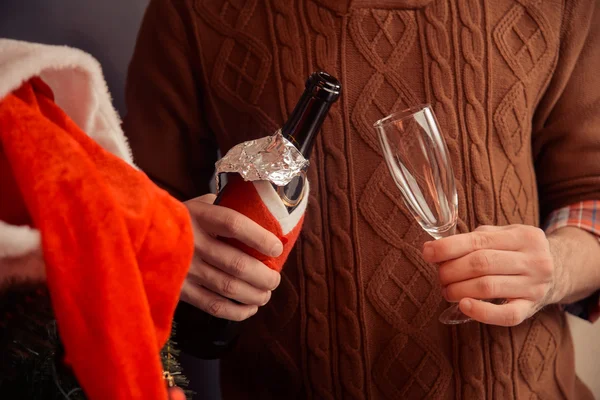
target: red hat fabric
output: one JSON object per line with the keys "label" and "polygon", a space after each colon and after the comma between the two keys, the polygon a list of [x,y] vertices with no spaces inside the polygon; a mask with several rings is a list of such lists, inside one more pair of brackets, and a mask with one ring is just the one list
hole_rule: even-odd
{"label": "red hat fabric", "polygon": [[92,400],[168,399],[159,354],[169,335],[172,318],[182,285],[193,254],[193,237],[187,208],[156,186],[134,166],[97,63],[85,53],[72,49],[5,40],[0,41],[0,269],[4,258],[22,258],[24,263],[35,252],[43,251],[49,291],[66,357],[88,398]]}

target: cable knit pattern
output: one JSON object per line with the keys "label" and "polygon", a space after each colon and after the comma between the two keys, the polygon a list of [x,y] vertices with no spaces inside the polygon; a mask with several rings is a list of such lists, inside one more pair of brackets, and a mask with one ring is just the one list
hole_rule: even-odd
{"label": "cable knit pattern", "polygon": [[[332,356],[330,342],[332,335],[329,320],[330,316],[327,277],[327,264],[325,258],[326,252],[324,244],[325,240],[320,202],[321,192],[314,184],[311,188],[306,220],[308,227],[303,230],[300,240],[297,245],[300,249],[299,264],[303,265],[305,293],[304,293],[306,320],[302,322],[302,331],[306,333],[302,341],[302,347],[306,346],[302,353],[307,370],[307,390],[314,392],[313,398],[334,399],[332,370],[329,363]],[[318,181],[320,170],[314,167],[309,173],[309,180]],[[312,157],[313,160],[320,158],[320,147]],[[316,331],[320,333],[316,335],[311,333]]]}
{"label": "cable knit pattern", "polygon": [[532,201],[536,189],[534,182],[525,183],[521,175],[532,172],[530,162],[523,156],[530,153],[531,124],[533,108],[541,96],[541,88],[546,85],[550,75],[550,66],[558,55],[553,49],[556,45],[556,40],[553,36],[548,22],[540,8],[541,0],[536,0],[513,5],[494,28],[494,39],[503,58],[516,78],[513,84],[496,109],[494,115],[494,121],[505,155],[508,160],[502,179],[500,200],[505,220],[509,223],[520,221],[535,223],[537,218],[528,218],[529,207],[534,207],[534,215],[537,214],[537,207]]}
{"label": "cable knit pattern", "polygon": [[[494,122],[507,162],[505,171],[501,181],[500,202],[507,223],[536,222],[537,207],[532,201],[536,189],[534,180],[527,184],[522,177],[532,172],[527,155],[531,153],[530,141],[532,111],[540,96],[539,91],[541,87],[546,85],[550,70],[549,66],[557,54],[551,51],[553,41],[549,24],[540,8],[541,1],[535,0],[514,5],[495,27],[494,39],[504,60],[517,79],[499,104],[494,113]],[[519,357],[519,369],[531,392],[531,398],[562,398],[558,395],[550,396],[548,388],[538,384],[547,365],[553,362],[558,347],[552,330],[547,329],[538,316],[531,326],[524,346]],[[503,349],[492,349],[491,353],[496,371],[506,371],[505,375],[497,373],[498,380],[494,387],[495,394],[509,394],[508,389],[512,376],[508,373],[509,369],[498,364],[503,362],[512,364],[512,357],[503,356]],[[497,329],[489,329],[491,336],[497,339],[492,345],[499,348],[506,341],[502,335],[505,331]],[[529,206],[533,208],[535,214],[528,213]]]}
{"label": "cable knit pattern", "polygon": [[429,60],[425,61],[426,72],[425,77],[426,87],[431,93],[428,97],[435,99],[433,103],[434,111],[441,126],[445,126],[446,140],[453,164],[457,183],[457,190],[459,205],[459,215],[458,232],[468,232],[465,222],[467,205],[463,184],[464,180],[464,167],[459,126],[456,111],[456,90],[455,86],[456,80],[450,63],[453,57],[450,33],[451,9],[449,1],[436,1],[431,6],[424,9],[422,13],[425,19],[422,37],[423,47],[427,49],[423,56],[429,55]]}
{"label": "cable knit pattern", "polygon": [[[307,300],[327,292],[327,286],[324,253],[322,224],[319,206],[320,189],[316,184],[310,195],[306,221],[308,228],[303,231],[297,243],[299,264],[302,274],[300,288],[303,289],[301,307],[301,342],[307,344],[309,351],[302,354],[303,376],[307,392],[312,396],[314,391],[317,396],[324,399],[333,399],[332,390],[333,385],[331,370],[327,368],[327,360],[331,357],[329,351],[329,307],[326,301],[311,305]],[[304,61],[301,57],[300,24],[294,17],[294,2],[267,1],[267,12],[270,20],[271,38],[275,55],[275,67],[279,72],[276,77],[278,83],[282,115],[287,117],[295,105],[298,97],[303,89],[302,73]],[[322,259],[318,268],[302,268],[308,260]],[[318,181],[317,171],[311,170],[308,177],[313,183]],[[316,336],[306,334],[317,327],[323,334]],[[319,148],[313,153],[313,158],[319,158]]]}
{"label": "cable knit pattern", "polygon": [[304,64],[302,57],[299,27],[297,22],[294,18],[294,2],[266,1],[269,17],[273,47],[275,68],[280,72],[276,77],[279,87],[280,101],[282,108],[282,114],[286,117],[293,109],[296,104],[298,97],[302,92],[304,82],[298,77],[305,75]]}
{"label": "cable knit pattern", "polygon": [[[481,0],[463,0],[453,3],[457,23],[454,38],[457,51],[457,68],[463,71],[457,75],[459,89],[458,106],[463,110],[459,115],[466,136],[463,143],[466,164],[471,173],[466,175],[465,185],[470,188],[466,195],[471,205],[469,218],[471,227],[483,224],[494,224],[494,203],[488,200],[494,197],[487,154],[486,141],[487,128],[486,123],[486,115],[483,105],[486,100],[485,85],[486,79],[484,67],[485,44],[484,37],[484,17]],[[462,334],[459,340],[460,371],[463,381],[461,391],[465,398],[485,398],[486,392],[485,368],[488,355],[480,349],[487,347],[487,340],[480,326],[457,327]]]}
{"label": "cable knit pattern", "polygon": [[230,105],[249,112],[272,132],[279,126],[273,121],[272,117],[256,106],[267,80],[272,59],[272,55],[264,44],[258,41],[252,36],[247,34],[245,28],[256,9],[257,0],[223,2],[218,9],[213,8],[216,4],[203,0],[198,0],[195,4],[198,15],[203,17],[212,28],[226,37],[222,42],[215,65],[211,85],[216,94]]}
{"label": "cable knit pattern", "polygon": [[[470,144],[470,135],[467,139],[459,137],[459,133],[463,131],[458,124],[458,118],[455,111],[457,106],[459,95],[455,94],[453,84],[455,80],[459,82],[474,75],[466,72],[472,66],[467,66],[463,77],[454,77],[450,62],[452,61],[451,44],[451,27],[448,22],[452,20],[451,16],[459,11],[449,1],[438,1],[433,5],[425,9],[423,13],[426,21],[424,36],[431,61],[429,71],[426,75],[429,80],[427,85],[433,93],[436,115],[441,125],[445,127],[447,144],[455,166],[455,175],[458,181],[457,190],[460,203],[458,232],[465,232],[469,230],[464,222],[468,217],[466,211],[466,194],[463,187],[463,182],[470,182],[465,176],[463,169],[465,165],[470,165],[469,155],[473,153],[461,151],[464,141]],[[484,394],[483,367],[484,361],[477,350],[483,347],[481,334],[476,326],[470,329],[462,334],[458,348],[457,378],[460,383],[462,378],[461,391],[466,397],[471,396],[482,398]],[[477,59],[469,51],[463,48],[466,58],[472,61]],[[455,64],[459,65],[461,61],[460,54],[456,54]],[[477,142],[481,145],[481,139],[476,137]],[[478,63],[478,73],[482,63]],[[467,110],[473,110],[472,106],[468,106]],[[469,35],[464,35],[467,39],[471,39]],[[455,43],[457,50],[461,46]]]}
{"label": "cable knit pattern", "polygon": [[490,327],[486,330],[490,338],[489,352],[491,361],[491,376],[489,380],[491,386],[488,391],[492,393],[492,398],[497,399],[501,399],[512,400],[516,398],[513,389],[512,377],[514,373],[514,356],[512,350],[513,343],[510,328]]}
{"label": "cable knit pattern", "polygon": [[[336,329],[336,336],[343,336],[343,340],[337,340],[337,383],[342,392],[336,398],[362,399],[365,385],[364,362],[362,355],[362,335],[359,318],[359,294],[354,251],[354,244],[350,236],[352,219],[349,201],[349,169],[345,146],[346,139],[339,134],[343,132],[343,120],[338,106],[332,108],[323,126],[321,135],[323,146],[323,160],[326,176],[329,228],[329,247],[332,255],[331,264],[334,274]],[[309,0],[306,5],[308,22],[316,34],[313,46],[315,67],[339,76],[339,41],[335,30],[336,21],[330,11]]]}
{"label": "cable knit pattern", "polygon": [[[416,104],[431,103],[447,142],[457,181],[459,204],[459,232],[472,231],[480,224],[538,223],[537,180],[546,179],[545,196],[577,201],[600,194],[592,181],[583,186],[572,183],[600,173],[593,153],[585,151],[598,141],[588,131],[599,122],[582,81],[595,77],[595,65],[582,67],[587,59],[574,61],[579,49],[594,51],[584,43],[592,22],[585,20],[596,0],[151,0],[151,6],[168,12],[171,18],[146,22],[139,39],[144,51],[134,57],[131,71],[145,71],[146,81],[134,74],[129,79],[138,80],[128,98],[142,103],[132,132],[145,132],[135,142],[147,161],[161,157],[163,147],[181,164],[197,166],[198,171],[210,171],[211,160],[202,161],[194,149],[208,155],[215,141],[222,153],[236,144],[272,132],[281,126],[297,101],[308,73],[321,68],[343,81],[342,97],[327,117],[312,154],[309,175],[311,190],[303,233],[285,267],[282,280],[270,303],[249,320],[235,350],[221,361],[224,400],[250,399],[495,400],[538,399],[592,400],[591,393],[575,378],[572,342],[564,315],[557,307],[548,307],[519,326],[508,329],[471,323],[452,328],[438,323],[438,315],[449,305],[441,299],[436,266],[425,263],[420,255],[423,242],[431,239],[411,216],[385,164],[373,123],[388,114]],[[169,172],[143,164],[170,187],[193,188],[210,178],[195,170],[187,176],[168,177]],[[574,163],[561,156],[556,144],[578,152]],[[182,88],[195,85],[195,102]],[[157,57],[178,52],[183,59]]]}
{"label": "cable knit pattern", "polygon": [[[321,219],[320,199],[323,195],[318,188],[310,193],[306,224],[310,227],[304,230],[298,247],[302,249],[300,256],[306,265],[309,260],[322,259],[317,268],[305,269],[304,285],[306,289],[303,306],[306,317],[301,326],[302,332],[310,332],[318,329],[322,335],[306,335],[303,340],[308,345],[308,355],[303,358],[309,375],[305,377],[308,389],[318,398],[333,399],[333,375],[328,363],[332,356],[329,344],[332,333],[328,321],[330,317],[328,302],[316,303],[312,302],[307,304],[307,300],[328,292],[326,262],[323,257],[326,253],[323,241],[327,236],[322,228],[324,225]],[[280,61],[281,91],[284,95],[285,116],[291,111],[303,89],[303,81],[293,82],[304,75],[300,73],[304,59],[301,61],[300,22],[293,19],[295,2],[272,1],[273,13],[273,40],[276,45],[278,40],[282,44],[273,46],[275,51],[280,50]],[[317,140],[317,150],[313,156],[321,165],[322,137]],[[316,170],[309,170],[309,180],[318,182],[318,174]],[[329,377],[325,381],[322,377]]]}
{"label": "cable knit pattern", "polygon": [[[355,106],[351,119],[368,145],[378,154],[382,154],[377,137],[372,125],[377,119],[385,117],[395,110],[406,108],[419,103],[417,98],[402,77],[400,66],[407,53],[414,45],[417,38],[417,29],[413,13],[406,11],[371,10],[365,9],[354,12],[350,21],[350,34],[361,54],[374,70],[374,72],[362,91]],[[378,29],[376,34],[371,39],[365,31],[367,25],[370,29],[373,24],[365,25],[365,21],[374,21]],[[390,27],[401,23],[404,28],[400,33],[400,37],[396,38],[389,32]],[[380,91],[395,94],[385,102],[376,94]],[[388,46],[384,46],[387,41]]]}
{"label": "cable knit pattern", "polygon": [[[368,284],[367,296],[377,310],[389,324],[405,334],[394,337],[375,360],[373,379],[380,389],[391,398],[434,398],[438,390],[445,390],[451,375],[450,368],[437,349],[419,332],[432,318],[441,300],[439,293],[435,288],[435,278],[433,267],[425,264],[418,254],[418,250],[404,242],[405,235],[398,236],[395,220],[379,213],[381,194],[393,201],[397,194],[385,163],[381,163],[372,176],[361,198],[361,208],[362,214],[381,238],[403,251],[399,253],[392,252],[378,267]],[[402,61],[415,45],[418,34],[415,13],[410,11],[358,10],[350,21],[350,34],[360,52],[376,71],[364,87],[356,105],[352,117],[366,143],[377,153],[381,153],[372,124],[377,119],[385,116],[401,107],[419,103],[417,95],[412,92],[402,77]],[[416,348],[420,349],[415,365],[404,364],[400,370],[394,361],[407,357]],[[385,91],[392,88],[396,94],[394,101],[381,102],[377,95],[379,90]],[[416,226],[414,219],[408,215],[403,225]],[[394,25],[402,23],[404,28],[400,33]],[[420,235],[415,231],[409,241],[416,240]],[[375,34],[371,30],[375,25],[378,29]],[[380,46],[385,42],[390,46]],[[400,206],[405,216],[407,212]]]}
{"label": "cable knit pattern", "polygon": [[462,0],[457,2],[459,17],[462,24],[460,31],[460,46],[464,62],[461,83],[464,92],[462,103],[464,107],[463,120],[468,138],[465,142],[464,148],[470,159],[470,168],[472,175],[470,180],[472,190],[474,221],[476,225],[494,223],[494,203],[486,200],[493,198],[489,160],[487,156],[486,141],[487,128],[486,115],[483,105],[486,101],[485,87],[487,79],[485,72],[485,54],[483,0]]}

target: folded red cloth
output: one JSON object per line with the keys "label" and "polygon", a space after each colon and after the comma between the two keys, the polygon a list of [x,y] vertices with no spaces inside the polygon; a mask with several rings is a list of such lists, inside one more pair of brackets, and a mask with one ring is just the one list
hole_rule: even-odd
{"label": "folded red cloth", "polygon": [[186,208],[152,183],[144,174],[105,150],[87,135],[53,102],[52,90],[36,77],[0,101],[0,183],[1,187],[0,220],[12,224],[30,224],[40,231],[47,275],[47,282],[60,336],[65,347],[66,361],[73,369],[88,398],[95,400],[168,399],[159,354],[169,335],[172,318],[182,284],[193,255],[193,236]]}

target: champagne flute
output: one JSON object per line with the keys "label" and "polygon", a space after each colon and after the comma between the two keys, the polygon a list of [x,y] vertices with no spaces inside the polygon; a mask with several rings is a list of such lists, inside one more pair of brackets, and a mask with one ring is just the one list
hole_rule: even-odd
{"label": "champagne flute", "polygon": [[[458,200],[453,170],[447,147],[438,125],[436,118],[430,105],[422,105],[392,114],[374,123],[384,155],[385,160],[395,183],[399,189],[410,212],[424,230],[436,240],[453,235],[456,233]],[[445,324],[458,324],[472,320],[460,311],[458,304],[454,304],[441,314],[439,320]]]}

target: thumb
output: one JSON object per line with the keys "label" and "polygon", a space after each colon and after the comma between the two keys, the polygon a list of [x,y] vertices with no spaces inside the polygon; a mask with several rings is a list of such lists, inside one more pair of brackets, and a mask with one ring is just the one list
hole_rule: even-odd
{"label": "thumb", "polygon": [[191,202],[200,202],[208,204],[213,204],[216,198],[216,195],[214,194],[207,194],[200,196],[190,200],[186,201],[186,203]]}
{"label": "thumb", "polygon": [[209,204],[213,204],[217,196],[216,195],[211,193],[212,194],[207,194],[199,197],[198,200]]}

